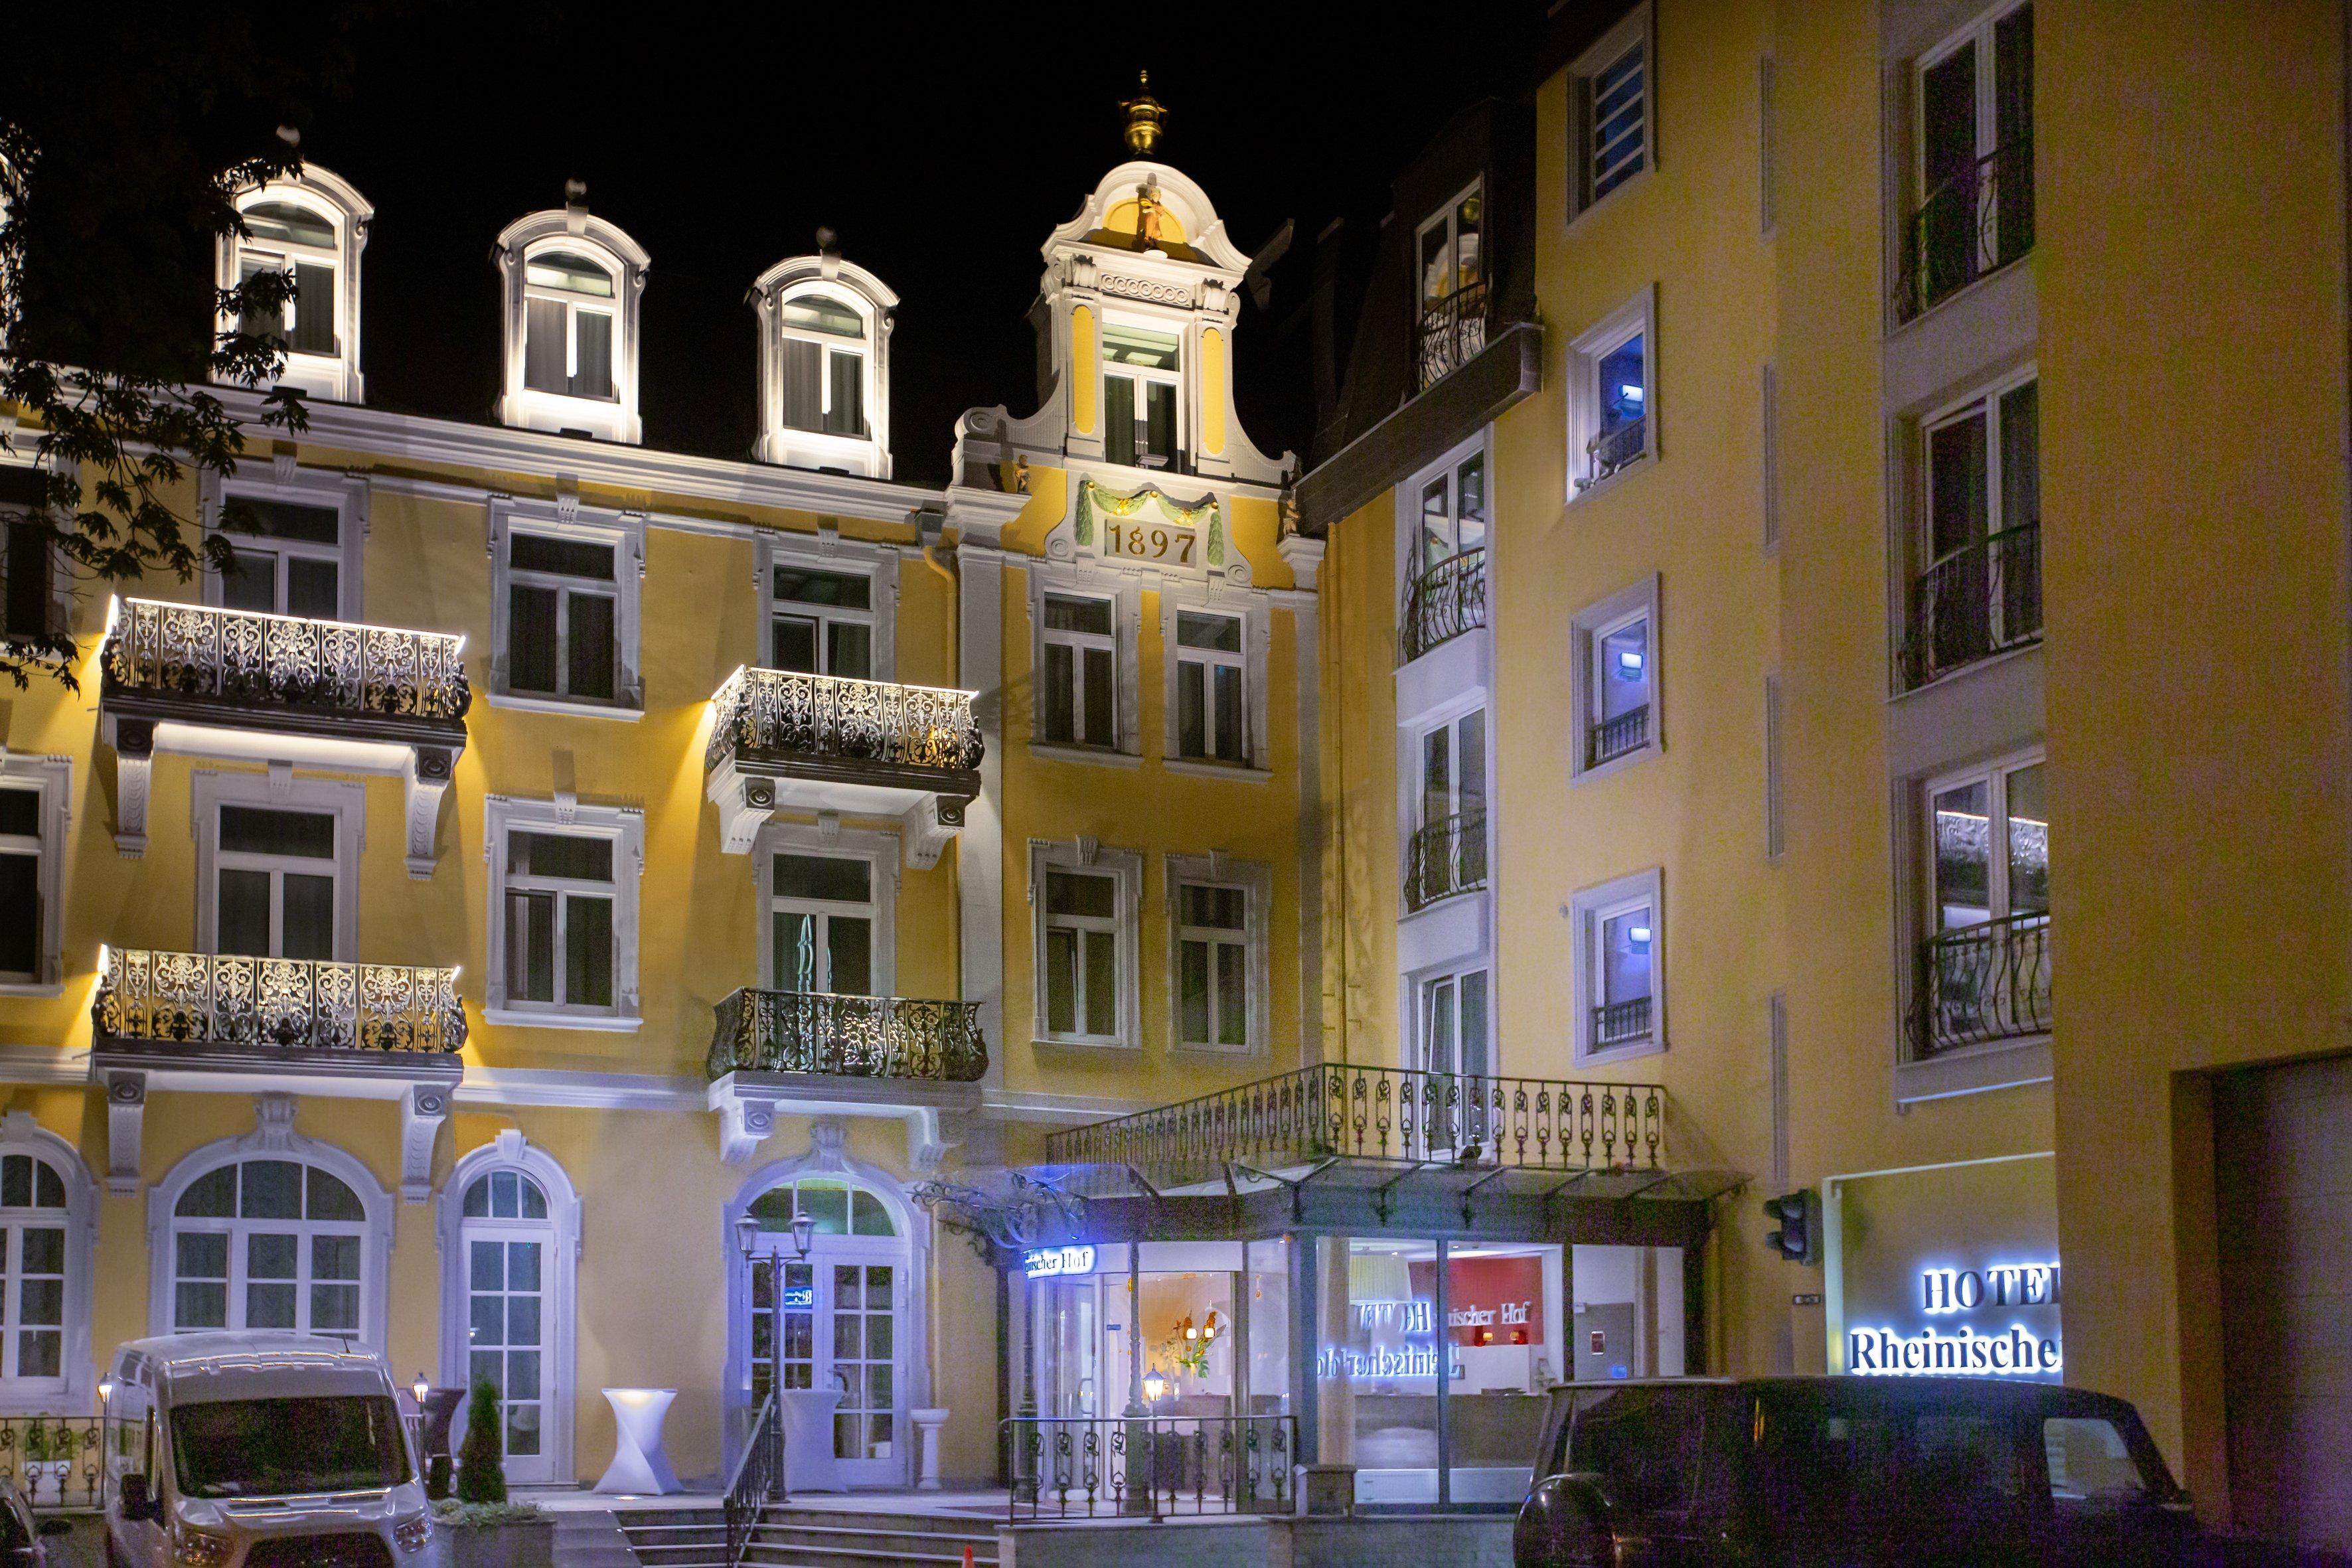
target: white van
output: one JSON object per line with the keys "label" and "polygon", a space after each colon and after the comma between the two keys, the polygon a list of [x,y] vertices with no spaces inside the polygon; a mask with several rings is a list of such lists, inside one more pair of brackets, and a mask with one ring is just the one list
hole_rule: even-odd
{"label": "white van", "polygon": [[129,1342],[118,1350],[109,1374],[107,1552],[110,1568],[388,1568],[424,1552],[434,1531],[391,1377],[381,1359],[332,1340],[285,1332],[246,1331],[186,1334]]}

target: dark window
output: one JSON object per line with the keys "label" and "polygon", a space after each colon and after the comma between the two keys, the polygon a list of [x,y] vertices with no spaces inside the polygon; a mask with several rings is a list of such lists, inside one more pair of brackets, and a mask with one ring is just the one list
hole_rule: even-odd
{"label": "dark window", "polygon": [[1685,1509],[1695,1496],[1705,1426],[1706,1404],[1702,1391],[1643,1386],[1579,1393],[1563,1462],[1554,1465],[1555,1471],[1586,1472],[1601,1477],[1601,1489],[1615,1508],[1637,1515]]}

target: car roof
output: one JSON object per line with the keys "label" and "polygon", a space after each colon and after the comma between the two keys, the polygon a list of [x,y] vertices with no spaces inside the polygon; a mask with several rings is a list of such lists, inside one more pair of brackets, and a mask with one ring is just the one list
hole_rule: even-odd
{"label": "car roof", "polygon": [[1552,1385],[1555,1395],[1586,1390],[1610,1390],[1632,1387],[1734,1389],[1783,1396],[1811,1392],[1882,1404],[1971,1405],[2014,1410],[2028,1408],[2114,1411],[2130,1411],[2128,1403],[2114,1396],[2059,1384],[1969,1377],[1786,1375],[1738,1379],[1718,1376],[1583,1381]]}

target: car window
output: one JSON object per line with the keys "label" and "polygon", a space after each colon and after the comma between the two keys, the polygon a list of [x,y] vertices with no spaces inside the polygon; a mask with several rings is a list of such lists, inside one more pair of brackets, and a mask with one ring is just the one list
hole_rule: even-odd
{"label": "car window", "polygon": [[1906,1527],[1917,1522],[2013,1528],[2021,1523],[2025,1471],[2016,1425],[2006,1416],[1856,1406],[1834,1407],[1822,1402],[1793,1400],[1758,1407],[1759,1485],[1768,1514],[1785,1521],[1791,1532],[1836,1534],[1857,1530]]}
{"label": "car window", "polygon": [[1687,1509],[1696,1491],[1704,1429],[1704,1403],[1700,1390],[1636,1386],[1591,1391],[1579,1396],[1565,1469],[1600,1476],[1601,1491],[1616,1508],[1638,1514]]}
{"label": "car window", "polygon": [[0,1503],[0,1554],[13,1553],[29,1544],[31,1538],[28,1529],[28,1521],[21,1510],[22,1505],[16,1498],[10,1497]]}
{"label": "car window", "polygon": [[2042,1426],[2052,1499],[2059,1508],[2112,1508],[2143,1500],[2150,1494],[2147,1483],[2132,1456],[2125,1436],[2111,1421],[2100,1417],[2045,1418]]}

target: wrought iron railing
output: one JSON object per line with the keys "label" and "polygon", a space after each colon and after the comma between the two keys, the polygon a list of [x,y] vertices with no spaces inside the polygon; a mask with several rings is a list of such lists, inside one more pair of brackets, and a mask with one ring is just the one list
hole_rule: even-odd
{"label": "wrought iron railing", "polygon": [[1906,226],[1894,302],[1897,321],[1907,321],[1957,290],[2030,253],[2034,244],[2034,187],[2032,141],[2021,138],[1982,157],[1929,192]]}
{"label": "wrought iron railing", "polygon": [[1648,1038],[1652,1033],[1652,997],[1642,996],[1617,1003],[1597,1005],[1592,1008],[1592,1044],[1595,1048],[1606,1048]]}
{"label": "wrought iron railing", "polygon": [[2051,1026],[2050,917],[2044,912],[1995,920],[1937,934],[1922,943],[1914,1001],[1914,1054],[1922,1059],[1969,1046],[2046,1034]]}
{"label": "wrought iron railing", "polygon": [[0,1478],[16,1483],[33,1510],[47,1511],[90,1511],[103,1507],[106,1473],[105,1418],[99,1416],[0,1415]]}
{"label": "wrought iron railing", "polygon": [[747,1550],[768,1503],[784,1495],[784,1437],[777,1391],[771,1388],[760,1407],[728,1480],[722,1502],[728,1542],[728,1563],[730,1568],[744,1562]]}
{"label": "wrought iron railing", "polygon": [[1483,809],[1474,809],[1423,826],[1413,834],[1408,844],[1403,894],[1408,910],[1417,910],[1443,899],[1486,887],[1487,877],[1486,818]]}
{"label": "wrought iron railing", "polygon": [[131,597],[117,601],[103,651],[103,672],[109,685],[124,692],[217,700],[257,706],[450,721],[462,720],[470,704],[470,687],[462,663],[463,637]]}
{"label": "wrought iron railing", "polygon": [[1580,489],[1597,483],[1644,456],[1646,449],[1646,415],[1595,436],[1587,444],[1588,474],[1577,482]]}
{"label": "wrought iron railing", "polygon": [[705,765],[716,765],[730,751],[778,752],[944,771],[968,771],[978,767],[984,748],[971,708],[971,692],[742,667],[728,679],[711,699],[714,719]]}
{"label": "wrought iron railing", "polygon": [[1009,1501],[1009,1520],[1210,1514],[1283,1514],[1291,1511],[1292,1466],[1299,1457],[1296,1417],[1290,1415],[1182,1415],[1156,1414],[1132,1416],[1014,1416],[1001,1422],[1003,1440],[1010,1449],[1013,1482]]}
{"label": "wrought iron railing", "polygon": [[1485,349],[1488,336],[1489,288],[1484,280],[1461,287],[1444,299],[1422,300],[1416,329],[1416,394],[1426,390],[1477,356]]}
{"label": "wrought iron railing", "polygon": [[449,1053],[461,1049],[468,1030],[456,987],[457,970],[110,948],[105,953],[91,1011],[96,1034],[115,1040],[302,1049],[320,1048]]}
{"label": "wrought iron railing", "polygon": [[1207,1180],[1236,1163],[1271,1169],[1334,1156],[1559,1170],[1658,1168],[1664,1137],[1664,1090],[1657,1085],[1490,1077],[1346,1064],[1322,1064],[1171,1105],[1048,1135],[1048,1163],[1127,1167],[1163,1188]]}
{"label": "wrought iron railing", "polygon": [[741,988],[723,998],[715,1007],[716,1027],[706,1067],[712,1079],[737,1069],[964,1082],[978,1080],[986,1071],[988,1058],[976,1003]]}
{"label": "wrought iron railing", "polygon": [[2026,523],[1987,537],[1932,564],[1912,585],[1905,640],[1898,655],[1898,676],[1905,689],[1911,689],[1994,654],[2038,641],[2042,633],[2042,600],[2038,523]]}
{"label": "wrought iron railing", "polygon": [[1486,626],[1487,595],[1483,547],[1462,551],[1425,571],[1408,588],[1399,623],[1399,664],[1407,664],[1456,637]]}
{"label": "wrought iron railing", "polygon": [[1648,742],[1650,708],[1646,703],[1622,714],[1590,726],[1587,731],[1587,768],[1595,768],[1640,749]]}

